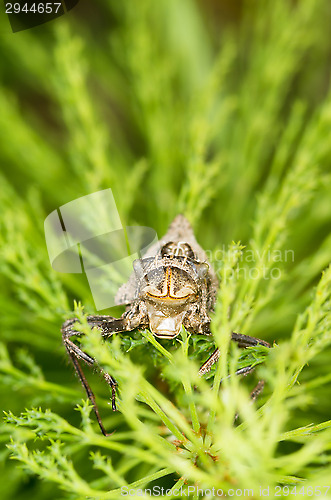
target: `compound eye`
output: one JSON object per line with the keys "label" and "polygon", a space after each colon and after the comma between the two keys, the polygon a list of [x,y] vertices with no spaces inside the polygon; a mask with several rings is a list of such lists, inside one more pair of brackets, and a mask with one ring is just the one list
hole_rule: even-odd
{"label": "compound eye", "polygon": [[194,259],[194,253],[190,245],[187,243],[179,241],[180,242],[169,242],[162,247],[161,252],[161,256],[163,257],[167,256],[174,257],[187,257],[191,259]]}
{"label": "compound eye", "polygon": [[175,252],[176,248],[176,244],[173,242],[169,242],[163,246],[161,250],[161,255],[162,257],[169,256],[173,256]]}

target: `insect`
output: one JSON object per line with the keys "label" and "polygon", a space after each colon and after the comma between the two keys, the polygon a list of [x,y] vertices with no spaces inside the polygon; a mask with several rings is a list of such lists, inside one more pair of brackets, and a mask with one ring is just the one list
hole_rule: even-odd
{"label": "insect", "polygon": [[[99,329],[102,337],[106,339],[117,333],[130,332],[138,328],[142,329],[149,328],[156,338],[171,339],[177,337],[183,325],[188,332],[212,337],[210,326],[210,314],[214,308],[218,286],[218,280],[215,272],[208,261],[206,254],[196,241],[193,231],[187,219],[182,215],[177,215],[165,235],[158,244],[152,246],[141,259],[134,261],[134,270],[127,283],[121,286],[115,298],[115,303],[126,305],[126,310],[120,318],[102,315],[92,315],[87,317],[88,324]],[[102,434],[107,435],[101,419],[94,395],[84,375],[80,362],[83,361],[89,365],[98,367],[102,375],[111,388],[112,394],[112,409],[116,411],[116,381],[112,376],[101,369],[95,359],[81,349],[72,339],[84,335],[73,328],[78,319],[74,318],[66,321],[62,327],[62,332],[64,345],[92,405]],[[238,333],[232,333],[232,339],[242,348],[259,345],[271,347],[266,341]],[[208,372],[221,355],[217,348],[199,369],[200,376]],[[256,398],[263,388],[263,382],[261,381],[252,393],[252,399]],[[254,370],[249,366],[236,371],[237,375],[245,375]]]}

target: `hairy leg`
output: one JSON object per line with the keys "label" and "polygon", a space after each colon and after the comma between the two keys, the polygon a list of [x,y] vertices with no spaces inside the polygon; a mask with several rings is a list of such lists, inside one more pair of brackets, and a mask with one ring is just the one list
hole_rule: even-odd
{"label": "hairy leg", "polygon": [[[269,343],[263,340],[245,335],[236,333],[233,332],[231,338],[233,341],[237,342],[239,347],[242,348],[250,347],[251,346],[262,345],[270,348],[271,347]],[[211,368],[218,360],[220,356],[220,352],[218,347],[211,355],[203,364],[199,370],[199,376],[209,372]],[[247,367],[236,371],[236,375],[245,375],[251,372],[255,368]]]}
{"label": "hairy leg", "polygon": [[[237,342],[239,347],[242,348],[250,347],[251,346],[262,345],[270,348],[271,347],[269,343],[263,340],[245,335],[233,332],[231,337],[233,341]],[[198,372],[200,376],[210,371],[212,366],[217,362],[220,356],[220,352],[218,347],[205,362],[201,367]],[[261,379],[251,393],[251,397],[252,401],[256,400],[263,390],[264,386],[264,381]],[[239,369],[234,373],[237,375],[241,375],[245,376],[254,371],[255,367],[248,366],[244,368]]]}
{"label": "hairy leg", "polygon": [[[77,346],[71,338],[83,336],[84,334],[74,329],[74,325],[79,321],[75,318],[66,321],[62,327],[62,335],[63,341],[70,359],[92,405],[101,431],[105,436],[109,435],[104,428],[95,398],[94,394],[87,381],[80,363],[81,360],[90,366],[96,366],[111,389],[112,395],[112,410],[116,412],[116,388],[117,384],[114,378],[102,369],[98,364],[96,360]],[[96,315],[87,317],[87,322],[92,328],[97,327],[104,338],[108,338],[116,333],[130,331],[136,327],[131,328],[130,322],[122,318],[117,319],[107,316]]]}

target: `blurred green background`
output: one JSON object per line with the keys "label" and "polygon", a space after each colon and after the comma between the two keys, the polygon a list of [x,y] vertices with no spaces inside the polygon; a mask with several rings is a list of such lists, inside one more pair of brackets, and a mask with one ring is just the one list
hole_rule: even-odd
{"label": "blurred green background", "polygon": [[[251,293],[250,308],[258,307],[241,332],[279,343],[289,337],[297,316],[308,305],[315,287],[331,256],[331,151],[330,38],[331,4],[327,0],[290,2],[283,0],[224,1],[165,0],[81,1],[71,12],[48,24],[12,34],[3,15],[0,33],[0,270],[1,338],[3,345],[0,364],[2,409],[18,413],[33,406],[49,407],[78,424],[72,408],[83,396],[67,362],[61,342],[60,325],[74,307],[73,300],[80,300],[88,312],[93,310],[93,302],[85,276],[59,274],[51,269],[44,240],[43,223],[49,212],[74,199],[110,187],[113,191],[123,223],[154,227],[161,236],[176,213],[183,213],[191,220],[200,244],[210,252],[239,240],[249,249],[293,250],[294,261],[280,261],[280,280],[260,280]],[[42,482],[18,468],[2,447],[1,499],[50,498],[70,498],[49,482]],[[330,417],[329,389],[327,385],[314,389],[311,404],[293,415],[294,426],[320,422]],[[328,375],[330,349],[325,349],[311,362],[309,378]],[[2,444],[7,443],[11,431],[3,427]],[[40,375],[32,357],[45,375],[40,383]],[[245,285],[237,298],[244,299]]]}

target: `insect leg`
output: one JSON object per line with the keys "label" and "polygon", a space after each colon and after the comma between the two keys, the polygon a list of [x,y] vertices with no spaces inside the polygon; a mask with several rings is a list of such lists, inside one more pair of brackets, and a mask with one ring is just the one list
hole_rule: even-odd
{"label": "insect leg", "polygon": [[255,401],[262,392],[264,387],[264,380],[260,380],[256,386],[251,393],[251,400],[254,401]]}
{"label": "insect leg", "polygon": [[[77,354],[80,349],[75,350],[71,347],[69,347],[69,342],[65,342],[66,349],[71,360],[83,386],[89,399],[92,404],[94,412],[96,416],[102,434],[107,436],[111,434],[107,433],[103,425],[102,421],[95,398],[94,394],[88,383],[83,371],[79,363],[78,358],[81,357]],[[91,361],[89,364],[94,364],[94,359],[90,357]],[[82,359],[86,360],[86,354]],[[74,343],[70,341],[71,344],[75,345]],[[84,355],[83,351],[81,351]]]}
{"label": "insect leg", "polygon": [[[266,347],[271,348],[270,344],[267,342],[258,338],[232,332],[232,340],[238,343],[238,347],[244,348],[257,345],[262,345]],[[256,386],[251,393],[251,398],[254,402],[262,392],[264,387],[264,380],[259,380]],[[236,371],[236,375],[247,375],[253,371],[254,371],[255,367],[246,367]]]}
{"label": "insect leg", "polygon": [[269,343],[261,339],[233,332],[232,333],[231,339],[238,343],[239,348],[244,348],[252,346],[261,345],[265,346],[266,347],[271,347]]}
{"label": "insect leg", "polygon": [[220,352],[218,348],[211,354],[211,355],[203,364],[200,368],[198,374],[201,376],[210,371],[212,366],[217,362],[220,356]]}
{"label": "insect leg", "polygon": [[[97,366],[104,379],[110,386],[112,393],[112,410],[116,411],[116,388],[117,384],[114,378],[102,369],[98,364],[96,360],[78,347],[71,339],[71,337],[78,337],[85,334],[74,329],[74,325],[78,320],[75,318],[66,321],[62,327],[62,334],[64,345],[84,388],[89,399],[92,404],[101,431],[105,436],[109,435],[104,428],[96,402],[94,394],[89,385],[78,360],[82,360],[91,366]],[[128,331],[134,328],[130,328],[132,325],[127,321],[122,318],[118,319],[107,316],[87,316],[88,323],[92,328],[97,326],[101,331],[101,335],[105,338],[109,338],[112,334],[124,331]]]}
{"label": "insect leg", "polygon": [[[259,345],[263,345],[270,348],[271,347],[269,343],[263,340],[253,337],[233,332],[231,338],[236,342],[240,348],[245,348],[251,346]],[[220,356],[220,352],[217,348],[201,367],[198,373],[200,376],[210,371],[212,366],[217,362]],[[259,395],[263,390],[264,386],[264,381],[261,379],[251,393],[251,398],[253,401],[256,400]],[[237,370],[235,373],[237,375],[241,375],[245,376],[254,371],[255,367],[248,366]]]}
{"label": "insect leg", "polygon": [[[238,343],[238,347],[243,348],[249,347],[251,346],[262,345],[270,348],[271,347],[269,343],[263,340],[245,335],[233,332],[231,338],[233,340]],[[220,356],[220,352],[218,347],[205,362],[201,367],[198,373],[202,375],[209,372],[211,368],[218,360]],[[255,369],[251,367],[246,367],[236,371],[236,375],[246,375]]]}

